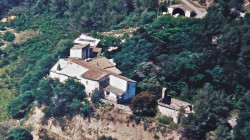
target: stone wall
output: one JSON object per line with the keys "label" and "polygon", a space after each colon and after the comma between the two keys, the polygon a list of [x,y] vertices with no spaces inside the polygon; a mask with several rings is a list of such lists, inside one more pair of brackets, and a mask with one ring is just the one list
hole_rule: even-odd
{"label": "stone wall", "polygon": [[165,106],[158,105],[159,112],[163,115],[172,117],[174,122],[177,123],[178,123],[178,111],[176,111],[172,109],[164,107]]}

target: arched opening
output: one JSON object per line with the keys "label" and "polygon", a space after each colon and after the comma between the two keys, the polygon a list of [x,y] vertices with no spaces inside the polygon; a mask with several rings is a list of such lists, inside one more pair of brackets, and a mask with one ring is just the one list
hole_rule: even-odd
{"label": "arched opening", "polygon": [[179,8],[177,8],[173,10],[172,15],[180,14],[178,15],[182,16],[185,16],[185,12],[181,9]]}

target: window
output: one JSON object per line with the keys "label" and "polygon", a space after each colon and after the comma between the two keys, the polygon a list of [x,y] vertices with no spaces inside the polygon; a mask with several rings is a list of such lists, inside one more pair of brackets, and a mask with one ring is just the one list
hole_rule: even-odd
{"label": "window", "polygon": [[111,92],[106,92],[106,95],[109,95],[110,93]]}

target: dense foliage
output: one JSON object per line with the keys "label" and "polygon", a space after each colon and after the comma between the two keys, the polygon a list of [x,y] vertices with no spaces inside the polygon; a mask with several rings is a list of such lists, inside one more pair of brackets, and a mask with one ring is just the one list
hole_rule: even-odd
{"label": "dense foliage", "polygon": [[67,79],[65,83],[62,83],[57,80],[56,81],[50,78],[46,78],[46,79],[41,80],[37,89],[35,92],[34,96],[39,105],[46,105],[45,113],[47,117],[54,116],[58,117],[65,116],[70,116],[80,111],[81,103],[84,99],[86,95],[85,90],[84,92],[85,87],[79,82],[72,78]]}
{"label": "dense foliage", "polygon": [[[0,121],[11,116],[15,118],[23,117],[29,110],[32,104],[37,105],[47,105],[46,112],[47,116],[61,116],[78,112],[88,117],[93,111],[91,104],[84,99],[84,88],[77,82],[71,79],[64,84],[50,79],[44,79],[52,66],[59,58],[68,56],[69,50],[72,46],[72,40],[81,33],[93,30],[92,35],[102,39],[101,43],[105,46],[119,46],[118,50],[113,53],[104,53],[113,58],[124,75],[138,81],[138,93],[146,91],[144,96],[137,95],[131,106],[135,113],[142,116],[155,114],[156,109],[146,110],[142,101],[148,103],[154,99],[149,107],[154,107],[161,96],[161,87],[167,87],[169,94],[177,98],[193,103],[195,112],[182,120],[183,136],[192,139],[203,139],[212,131],[217,139],[247,139],[249,135],[249,82],[250,50],[249,41],[250,15],[246,13],[243,18],[238,15],[243,11],[242,0],[220,0],[208,9],[208,14],[202,19],[187,18],[181,17],[173,18],[170,14],[156,18],[156,12],[158,8],[157,0],[107,0],[103,1],[97,0],[90,0],[86,1],[78,0],[0,0],[0,17],[7,15],[16,15],[17,18],[7,23],[0,23],[0,30],[6,30],[6,27],[14,28],[16,33],[32,31],[39,33],[30,36],[21,43],[13,42],[8,44],[4,49],[0,49]],[[97,31],[102,31],[112,29],[124,28],[126,26],[140,26],[130,39],[126,36],[126,42],[122,44],[120,38],[98,36]],[[227,123],[231,116],[229,114],[234,110],[239,110],[237,124],[234,129]],[[7,32],[5,40],[12,41],[14,36]],[[94,94],[92,101],[99,102],[99,97]],[[164,12],[164,5],[158,9]],[[233,130],[233,136],[229,133]]]}
{"label": "dense foliage", "polygon": [[[249,90],[249,76],[249,52],[250,48],[249,44],[249,13],[243,17],[239,17],[239,11],[243,10],[235,2],[229,1],[230,5],[226,5],[225,1],[221,1],[209,8],[207,16],[200,20],[180,17],[174,18],[168,15],[160,17],[137,30],[134,37],[127,40],[121,47],[121,51],[113,55],[114,59],[125,75],[138,80],[138,92],[147,91],[155,95],[159,98],[161,97],[161,87],[167,87],[169,94],[180,99],[194,103],[194,109],[196,113],[183,120],[182,126],[184,130],[183,132],[184,136],[193,139],[204,139],[209,132],[214,131],[216,138],[232,139],[231,133],[232,128],[227,122],[230,117],[230,112],[235,109],[244,108],[240,110],[238,124],[235,128],[235,139],[239,138],[244,139],[249,131],[247,113],[243,112],[246,108],[238,105],[243,101],[246,102],[245,95]],[[144,45],[138,45],[141,40],[143,40]],[[139,50],[145,50],[142,54]],[[231,10],[232,6],[236,12]],[[153,47],[148,49],[148,45]]]}
{"label": "dense foliage", "polygon": [[15,38],[15,36],[12,32],[8,31],[6,32],[5,32],[3,36],[3,40],[8,41],[9,41],[9,42],[14,40]]}
{"label": "dense foliage", "polygon": [[23,128],[17,127],[13,129],[8,133],[8,137],[7,140],[33,140],[33,137],[28,130],[27,130]]}
{"label": "dense foliage", "polygon": [[152,116],[156,115],[157,109],[157,101],[155,96],[147,92],[143,92],[138,94],[132,99],[130,106],[134,114],[141,116]]}
{"label": "dense foliage", "polygon": [[[4,99],[0,103],[1,120],[6,119],[7,117],[7,103],[16,96],[23,94],[28,91],[32,92],[38,87],[39,81],[49,73],[49,70],[58,59],[69,55],[69,48],[72,47],[72,40],[84,31],[99,30],[107,30],[113,28],[123,28],[126,26],[135,26],[135,23],[140,24],[141,15],[150,11],[154,11],[157,7],[157,0],[151,0],[147,1],[135,0],[102,1],[96,0],[85,1],[79,0],[75,1],[67,0],[22,0],[18,1],[6,0],[0,0],[0,17],[15,15],[17,18],[7,23],[0,22],[1,30],[5,30],[7,27],[12,29],[16,33],[22,35],[21,40],[19,36],[17,42],[9,43],[5,49],[0,49],[0,68],[1,66],[0,73],[0,97]],[[108,37],[103,40],[104,44],[109,45],[112,43],[117,41],[117,39]],[[29,105],[27,104],[15,109],[21,111]],[[0,44],[3,45],[1,36],[0,38]],[[21,100],[15,99],[16,102]]]}

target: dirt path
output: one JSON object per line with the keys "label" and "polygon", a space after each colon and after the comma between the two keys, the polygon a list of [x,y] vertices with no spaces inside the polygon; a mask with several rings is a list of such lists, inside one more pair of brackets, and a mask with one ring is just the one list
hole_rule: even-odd
{"label": "dirt path", "polygon": [[196,18],[203,18],[207,13],[206,9],[205,8],[201,8],[197,7],[193,4],[187,0],[181,0],[182,2],[192,8],[193,8],[197,15],[196,14]]}

